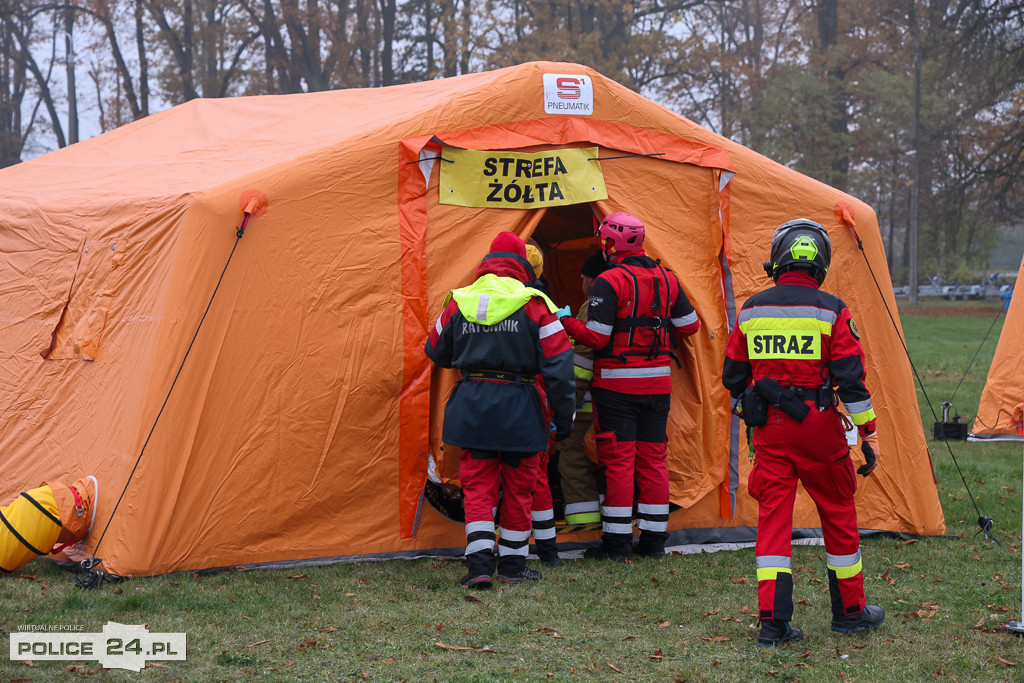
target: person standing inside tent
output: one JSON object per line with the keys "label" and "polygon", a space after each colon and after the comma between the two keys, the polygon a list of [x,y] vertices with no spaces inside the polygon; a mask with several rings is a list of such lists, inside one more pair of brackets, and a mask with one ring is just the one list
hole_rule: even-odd
{"label": "person standing inside tent", "polygon": [[[548,475],[550,442],[538,455],[537,474],[531,509],[533,533],[538,559],[547,567],[556,568],[562,564],[558,553],[552,494]],[[538,243],[531,238],[525,243],[526,257],[532,268],[533,279],[527,286],[550,297],[550,289],[543,277],[544,257]],[[551,418],[550,407],[545,400],[544,406],[546,418],[549,422]],[[541,388],[544,391],[543,375],[537,377]]]}
{"label": "person standing inside tent", "polygon": [[[496,569],[499,581],[510,583],[541,580],[541,573],[526,566],[531,525],[530,511],[536,480],[538,453],[547,448],[549,429],[543,404],[549,401],[557,438],[570,434],[574,410],[574,394],[571,343],[553,312],[557,309],[545,295],[524,285],[534,279],[523,241],[512,232],[503,232],[494,238],[472,285],[451,291],[424,348],[427,356],[438,366],[462,370],[462,378],[455,386],[446,404],[442,441],[463,448],[459,475],[463,486],[467,541],[466,554],[467,573],[459,583],[470,588],[490,588]],[[496,534],[494,515],[499,486],[503,492],[500,514],[500,539],[497,558],[494,553]],[[542,374],[548,395],[544,397],[535,379]]]}
{"label": "person standing inside tent", "polygon": [[[593,403],[590,391],[594,373],[594,351],[578,340],[574,344],[574,369],[576,385],[576,416],[570,437],[559,443],[559,459],[558,466],[565,507],[565,521],[567,525],[584,525],[601,523],[599,483],[600,469],[584,452],[584,437],[593,425]],[[588,321],[589,300],[595,278],[607,269],[608,264],[599,250],[586,259],[581,269],[581,284],[585,300],[575,317],[585,325]]]}
{"label": "person standing inside tent", "polygon": [[768,647],[802,639],[802,631],[789,625],[793,614],[791,548],[793,510],[798,480],[817,506],[824,536],[834,632],[849,632],[882,625],[885,611],[878,605],[866,605],[854,494],[856,481],[842,416],[834,407],[837,392],[862,436],[866,464],[856,471],[866,477],[874,470],[880,456],[871,399],[865,384],[864,357],[857,328],[843,301],[819,289],[830,266],[831,242],[822,224],[806,219],[795,219],[782,224],[773,234],[769,260],[763,267],[776,284],[745,301],[727,345],[722,384],[731,392],[737,411],[753,429],[754,464],[748,479],[748,491],[759,504],[756,556],[760,628],[758,645]]}
{"label": "person standing inside tent", "polygon": [[595,357],[592,393],[595,411],[595,435],[600,466],[605,469],[607,491],[601,507],[602,537],[600,546],[587,550],[585,558],[625,561],[632,556],[632,519],[635,484],[639,489],[637,519],[640,535],[635,554],[658,559],[664,557],[669,513],[669,479],[666,461],[667,423],[672,391],[671,364],[675,357],[670,348],[673,341],[681,341],[699,330],[699,319],[674,274],[646,255],[644,250],[645,224],[632,214],[617,212],[608,215],[597,228],[602,253],[611,267],[594,280],[586,323],[569,316],[561,320],[572,338],[594,349]]}

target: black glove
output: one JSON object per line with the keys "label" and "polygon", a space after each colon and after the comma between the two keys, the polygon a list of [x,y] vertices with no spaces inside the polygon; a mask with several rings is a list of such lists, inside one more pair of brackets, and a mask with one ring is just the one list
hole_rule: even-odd
{"label": "black glove", "polygon": [[863,437],[861,447],[865,457],[865,464],[861,466],[857,469],[857,473],[865,477],[869,476],[874,470],[877,464],[878,458],[877,456],[879,452],[877,432]]}

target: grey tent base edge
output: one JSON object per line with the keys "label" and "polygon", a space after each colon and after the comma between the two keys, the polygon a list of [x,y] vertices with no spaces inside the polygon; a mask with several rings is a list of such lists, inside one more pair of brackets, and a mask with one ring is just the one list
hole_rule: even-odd
{"label": "grey tent base edge", "polygon": [[[452,548],[439,548],[369,554],[361,554],[269,562],[228,565],[208,568],[184,570],[165,574],[209,574],[230,571],[249,571],[253,570],[324,566],[333,564],[393,560],[438,559],[460,561],[464,555],[464,547]],[[728,550],[736,550],[752,547],[756,539],[756,527],[723,527],[715,528],[681,529],[670,532],[665,549],[671,553],[687,554]],[[793,530],[792,538],[796,544],[811,544],[822,539],[820,528],[798,528]],[[558,542],[559,551],[574,555],[573,551],[581,551],[594,545],[597,541],[579,542]],[[861,529],[860,536],[883,535],[902,540],[918,537],[914,535],[888,531]],[[53,560],[60,567],[71,570],[77,569],[79,564]]]}
{"label": "grey tent base edge", "polygon": [[1024,441],[1024,437],[1016,435],[1004,434],[980,434],[968,433],[967,437],[967,441],[974,442],[986,442],[1003,441],[1020,442]]}

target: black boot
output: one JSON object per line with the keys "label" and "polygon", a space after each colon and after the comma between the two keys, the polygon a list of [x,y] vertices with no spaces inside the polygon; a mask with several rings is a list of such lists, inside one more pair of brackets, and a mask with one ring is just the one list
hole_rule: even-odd
{"label": "black boot", "polygon": [[642,530],[640,536],[638,543],[633,552],[637,556],[655,559],[663,559],[666,555],[665,546],[668,536],[668,532],[657,532]]}
{"label": "black boot", "polygon": [[460,585],[469,588],[490,588],[492,584],[492,576],[495,571],[497,560],[492,550],[485,550],[472,553],[466,556],[467,574],[459,581]]}
{"label": "black boot", "polygon": [[761,621],[761,627],[757,643],[758,647],[766,647],[779,646],[791,642],[799,641],[803,639],[803,634],[801,630],[791,626],[788,622],[777,619],[765,619]]}
{"label": "black boot", "polygon": [[558,551],[557,544],[554,539],[541,539],[535,541],[537,558],[547,567],[552,568],[559,567],[562,563]]}
{"label": "black boot", "polygon": [[867,605],[864,609],[855,614],[838,617],[834,616],[831,623],[831,630],[843,633],[851,633],[863,628],[866,629],[873,629],[879,627],[885,620],[885,613],[883,608],[877,605]]}
{"label": "black boot", "polygon": [[499,557],[498,565],[498,580],[504,583],[516,584],[525,581],[539,581],[543,578],[541,572],[533,569],[527,568],[525,557],[520,555],[506,555]]}
{"label": "black boot", "polygon": [[621,562],[625,562],[631,558],[632,544],[632,534],[616,534],[604,533],[600,545],[589,549],[584,552],[584,559],[595,559],[600,560],[609,559]]}

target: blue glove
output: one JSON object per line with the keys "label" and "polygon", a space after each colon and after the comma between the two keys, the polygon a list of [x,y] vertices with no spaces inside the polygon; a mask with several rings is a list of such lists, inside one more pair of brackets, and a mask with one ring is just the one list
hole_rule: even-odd
{"label": "blue glove", "polygon": [[560,321],[564,317],[572,315],[571,314],[570,308],[567,304],[566,306],[555,311],[555,315]]}

